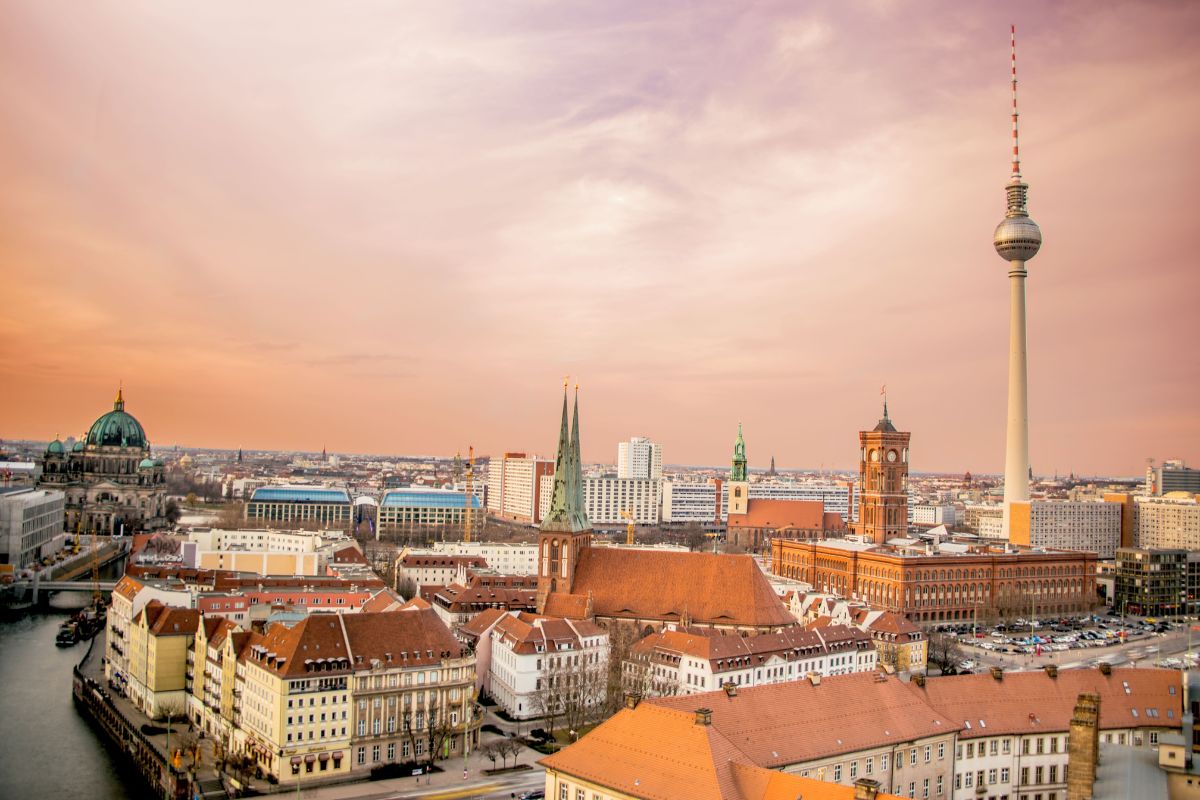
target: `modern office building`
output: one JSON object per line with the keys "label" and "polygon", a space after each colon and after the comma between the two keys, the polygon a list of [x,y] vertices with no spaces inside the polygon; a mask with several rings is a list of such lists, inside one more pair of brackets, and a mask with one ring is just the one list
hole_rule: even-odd
{"label": "modern office building", "polygon": [[1188,596],[1189,571],[1200,570],[1200,561],[1189,559],[1188,551],[1180,549],[1119,548],[1116,554],[1116,571],[1114,585],[1114,608],[1124,613],[1147,616],[1173,616],[1197,613],[1197,598]]}
{"label": "modern office building", "polygon": [[662,445],[642,437],[633,437],[628,441],[618,443],[617,468],[617,477],[625,479],[647,479],[662,480]]}
{"label": "modern office building", "polygon": [[1167,460],[1157,467],[1151,466],[1147,468],[1145,489],[1147,494],[1153,496],[1161,496],[1176,492],[1184,492],[1192,494],[1200,494],[1200,469],[1188,468],[1183,460]]}
{"label": "modern office building", "polygon": [[30,566],[59,549],[65,541],[64,531],[65,495],[59,491],[25,487],[0,488],[0,565],[10,565],[13,572]]}
{"label": "modern office building", "polygon": [[1025,501],[1011,503],[1009,540],[1012,544],[1028,547],[1086,551],[1096,552],[1100,559],[1114,559],[1116,550],[1121,544],[1121,505],[1117,503],[1088,501]]}
{"label": "modern office building", "polygon": [[286,525],[301,524],[313,524],[328,528],[346,528],[352,523],[352,503],[347,490],[327,487],[299,485],[295,486],[267,486],[256,489],[246,505],[245,517],[248,522],[262,524],[281,523]]}
{"label": "modern office building", "polygon": [[[468,497],[465,491],[413,487],[388,490],[383,496],[378,509],[378,530],[396,530],[415,527],[463,526],[468,506]],[[480,530],[485,520],[486,510],[478,495],[472,494],[469,499],[470,511],[475,530]]]}
{"label": "modern office building", "polygon": [[521,452],[506,452],[501,457],[491,459],[489,465],[487,500],[488,511],[493,515],[514,521],[537,525],[541,518],[541,476],[553,474],[555,462]]}
{"label": "modern office building", "polygon": [[1173,496],[1139,498],[1136,504],[1136,544],[1138,548],[1200,550],[1200,495],[1186,495],[1179,493]]}
{"label": "modern office building", "polygon": [[[728,515],[728,483],[724,478],[702,482],[664,481],[662,488],[662,519],[663,523],[688,524],[708,524],[727,521]],[[854,484],[846,482],[777,482],[748,483],[748,500],[784,500],[789,501],[820,500],[826,513],[837,513],[844,521],[851,522],[858,510],[858,497]]]}

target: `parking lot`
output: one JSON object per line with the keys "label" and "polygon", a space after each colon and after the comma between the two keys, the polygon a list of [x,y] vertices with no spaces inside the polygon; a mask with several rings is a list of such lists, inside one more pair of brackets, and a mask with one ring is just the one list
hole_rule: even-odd
{"label": "parking lot", "polygon": [[[1128,617],[1093,617],[1038,620],[1018,620],[991,628],[974,628],[970,625],[942,626],[941,632],[956,636],[964,655],[958,666],[960,671],[979,671],[995,665],[1011,670],[1037,669],[1047,664],[1054,664],[1064,669],[1090,667],[1105,663],[1115,666],[1159,666],[1169,668],[1196,667],[1197,660],[1189,645],[1190,620],[1165,620]],[[1200,645],[1200,636],[1194,644]]]}

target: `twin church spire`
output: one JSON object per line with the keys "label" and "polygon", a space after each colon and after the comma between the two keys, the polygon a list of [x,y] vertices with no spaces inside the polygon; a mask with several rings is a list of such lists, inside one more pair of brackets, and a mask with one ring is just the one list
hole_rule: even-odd
{"label": "twin church spire", "polygon": [[583,483],[580,452],[578,384],[575,388],[574,406],[570,426],[568,426],[568,407],[567,384],[565,380],[561,423],[550,508],[540,527],[545,531],[568,532],[574,533],[590,530],[591,526],[586,514],[583,490]]}

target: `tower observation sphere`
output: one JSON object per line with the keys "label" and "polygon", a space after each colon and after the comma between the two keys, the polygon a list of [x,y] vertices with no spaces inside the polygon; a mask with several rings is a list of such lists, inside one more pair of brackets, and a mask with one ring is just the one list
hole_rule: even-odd
{"label": "tower observation sphere", "polygon": [[1001,258],[1008,262],[1018,261],[1025,262],[1033,258],[1039,252],[1042,241],[1040,227],[1028,216],[1026,202],[1028,187],[1016,174],[1007,186],[1009,198],[1008,211],[1005,217],[997,227],[994,234],[994,246]]}

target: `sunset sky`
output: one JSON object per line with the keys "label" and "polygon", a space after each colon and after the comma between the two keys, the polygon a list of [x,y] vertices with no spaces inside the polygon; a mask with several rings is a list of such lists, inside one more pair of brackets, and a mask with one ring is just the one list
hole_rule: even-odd
{"label": "sunset sky", "polygon": [[442,455],[553,450],[562,376],[580,381],[585,460],[613,461],[618,440],[641,434],[662,442],[668,463],[725,464],[741,420],[752,467],[848,468],[856,462],[858,429],[875,425],[885,383],[894,421],[912,434],[914,470],[1003,470],[1008,306],[1006,266],[991,248],[1009,165],[1009,23],[1018,25],[1023,168],[1045,243],[1028,277],[1031,457],[1036,473],[1139,474],[1147,457],[1200,460],[1200,282],[1196,262],[1200,173],[1200,3],[724,2],[51,2],[10,0],[0,7],[0,438],[76,436],[111,404],[118,382],[154,444]]}

